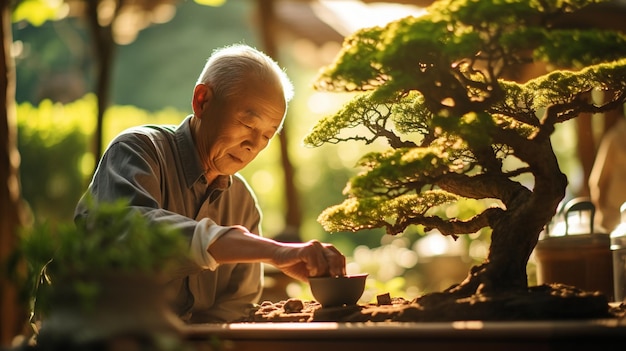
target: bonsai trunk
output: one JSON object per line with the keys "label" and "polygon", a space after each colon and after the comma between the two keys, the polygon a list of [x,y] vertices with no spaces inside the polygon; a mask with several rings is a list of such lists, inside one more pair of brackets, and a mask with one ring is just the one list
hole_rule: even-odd
{"label": "bonsai trunk", "polygon": [[[471,269],[467,278],[461,283],[446,290],[443,295],[455,299],[472,296],[478,294],[492,295],[505,292],[524,292],[528,287],[526,269],[529,258],[538,241],[539,235],[556,211],[559,203],[564,197],[567,184],[566,176],[560,171],[556,157],[549,141],[531,142],[532,146],[526,145],[525,150],[517,155],[527,162],[532,170],[542,170],[534,172],[535,184],[533,191],[519,183],[511,182],[507,177],[505,182],[511,194],[516,194],[503,201],[506,209],[500,217],[490,219],[492,234],[489,254],[484,263]],[[427,295],[420,299],[421,304],[427,303],[432,298]],[[433,299],[439,302],[442,295]]]}

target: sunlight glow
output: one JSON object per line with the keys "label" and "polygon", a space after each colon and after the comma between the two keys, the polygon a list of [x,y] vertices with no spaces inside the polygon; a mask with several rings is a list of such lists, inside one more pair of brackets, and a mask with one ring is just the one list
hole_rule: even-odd
{"label": "sunlight glow", "polygon": [[153,10],[150,14],[150,18],[153,23],[162,24],[166,23],[172,20],[176,13],[176,7],[172,4],[158,4]]}
{"label": "sunlight glow", "polygon": [[443,255],[456,256],[462,255],[465,250],[461,239],[455,241],[450,237],[443,236],[438,230],[434,230],[423,238],[417,241],[414,248],[419,257],[430,257]]}
{"label": "sunlight glow", "polygon": [[201,5],[219,7],[217,6],[222,6],[225,2],[227,0],[193,0],[197,3]]}
{"label": "sunlight glow", "polygon": [[354,143],[344,143],[336,145],[337,151],[337,155],[341,161],[343,167],[354,167],[358,159],[362,156],[359,150],[359,145]]}
{"label": "sunlight glow", "polygon": [[358,274],[362,272],[361,266],[356,262],[348,262],[346,265],[346,274],[349,275]]}
{"label": "sunlight glow", "polygon": [[319,167],[308,167],[305,172],[301,172],[296,175],[299,185],[306,188],[311,188],[317,185],[320,180],[321,176],[321,171]]}
{"label": "sunlight glow", "polygon": [[298,297],[303,296],[304,292],[303,286],[300,283],[294,282],[287,284],[286,290],[286,294],[290,297]]}
{"label": "sunlight glow", "polygon": [[454,321],[456,322],[452,322],[452,327],[455,329],[476,330],[483,329],[485,324],[481,321]]}
{"label": "sunlight glow", "polygon": [[419,256],[429,257],[434,256],[445,254],[447,251],[447,244],[445,239],[442,235],[438,234],[430,234],[416,243],[418,244],[416,245]]}
{"label": "sunlight glow", "polygon": [[336,105],[333,101],[332,97],[327,93],[320,92],[316,92],[311,94],[307,102],[307,106],[311,112],[319,114],[326,114],[334,111],[336,106]]}
{"label": "sunlight glow", "polygon": [[411,250],[407,249],[402,249],[395,257],[395,262],[400,266],[407,269],[411,268],[416,265],[418,261],[418,257],[417,253]]}
{"label": "sunlight glow", "polygon": [[227,325],[227,329],[238,330],[295,330],[293,329],[302,330],[320,330],[339,329],[339,324],[336,322],[324,322],[308,323],[278,322],[274,322],[272,323],[231,323]]}
{"label": "sunlight glow", "polygon": [[345,36],[350,34],[359,29],[376,26],[383,26],[394,20],[409,16],[420,16],[426,13],[424,9],[416,6],[390,3],[378,3],[366,4],[357,0],[321,0],[311,5],[313,10],[319,18],[335,29],[336,31]]}
{"label": "sunlight glow", "polygon": [[263,170],[258,170],[252,175],[251,180],[252,186],[257,193],[270,193],[275,185],[275,181],[272,175],[269,171]]}
{"label": "sunlight glow", "polygon": [[468,251],[469,255],[474,258],[479,259],[481,259],[487,257],[489,250],[489,244],[481,240],[473,240],[470,244]]}
{"label": "sunlight glow", "polygon": [[351,93],[341,93],[319,92],[312,92],[307,99],[307,106],[310,111],[316,114],[324,115],[328,114],[333,113],[341,108],[347,102],[355,95]]}

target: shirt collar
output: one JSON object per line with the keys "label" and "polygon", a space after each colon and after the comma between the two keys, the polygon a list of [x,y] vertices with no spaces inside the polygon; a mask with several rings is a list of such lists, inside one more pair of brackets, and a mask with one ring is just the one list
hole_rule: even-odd
{"label": "shirt collar", "polygon": [[[179,157],[180,157],[184,175],[187,187],[190,188],[198,181],[205,181],[204,170],[196,149],[191,133],[190,122],[192,115],[188,115],[177,128],[175,132],[175,137],[178,148]],[[232,183],[232,176],[219,176],[212,184],[213,188],[223,190],[229,187]]]}

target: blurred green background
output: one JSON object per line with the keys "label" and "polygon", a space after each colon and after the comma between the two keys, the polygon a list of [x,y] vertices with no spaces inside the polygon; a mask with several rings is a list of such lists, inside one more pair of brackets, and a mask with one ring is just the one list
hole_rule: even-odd
{"label": "blurred green background", "polygon": [[[329,63],[341,45],[339,41],[320,43],[293,34],[280,36],[277,59],[295,83],[296,95],[290,107],[288,118],[289,155],[295,170],[294,180],[297,187],[303,219],[299,233],[302,240],[317,239],[334,244],[349,257],[349,272],[369,272],[368,289],[361,300],[369,301],[379,293],[390,292],[392,296],[415,297],[425,292],[440,290],[464,278],[469,266],[487,255],[489,232],[485,230],[455,241],[437,234],[426,234],[419,227],[393,238],[378,230],[355,233],[325,233],[315,219],[322,210],[343,200],[342,190],[350,176],[359,170],[353,168],[358,156],[370,149],[385,146],[350,143],[310,148],[303,146],[302,139],[319,118],[338,109],[348,96],[317,93],[310,86],[319,67]],[[90,35],[81,19],[67,18],[35,24],[24,20],[14,21],[13,31],[17,78],[18,126],[18,146],[21,156],[20,172],[23,196],[35,221],[71,221],[75,204],[87,186],[96,161],[90,151],[95,126],[96,107],[94,67]],[[128,127],[148,123],[179,123],[190,111],[190,99],[197,76],[211,51],[220,46],[242,42],[263,49],[258,25],[256,0],[230,0],[219,6],[204,6],[192,1],[177,2],[175,15],[168,22],[150,26],[140,31],[130,43],[116,47],[112,78],[111,101],[104,120],[103,147],[119,132]],[[257,194],[264,214],[263,229],[265,236],[272,237],[285,230],[285,192],[278,140],[274,141],[243,173]],[[575,156],[574,125],[563,123],[553,137],[563,170],[575,188],[580,181],[580,166]],[[467,201],[441,215],[469,217],[489,204]],[[288,288],[290,296],[307,296],[308,291],[298,284]]]}

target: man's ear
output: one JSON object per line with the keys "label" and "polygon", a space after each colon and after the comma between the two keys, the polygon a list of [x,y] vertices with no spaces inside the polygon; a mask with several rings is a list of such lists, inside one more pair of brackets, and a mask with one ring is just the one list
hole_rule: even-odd
{"label": "man's ear", "polygon": [[194,89],[192,101],[192,106],[195,116],[201,116],[204,109],[206,109],[211,100],[213,96],[213,92],[211,87],[206,84],[197,84]]}

